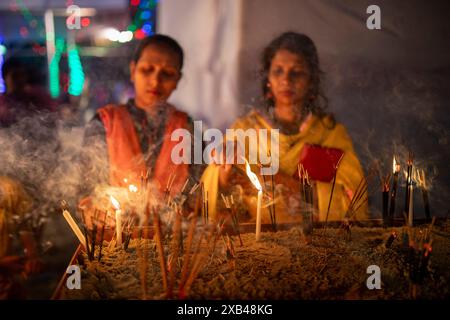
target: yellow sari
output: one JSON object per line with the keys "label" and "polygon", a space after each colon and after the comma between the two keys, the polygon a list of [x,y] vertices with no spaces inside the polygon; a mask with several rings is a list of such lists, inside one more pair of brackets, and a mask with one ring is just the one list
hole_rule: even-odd
{"label": "yellow sari", "polygon": [[29,196],[28,196],[20,183],[8,177],[0,176],[0,258],[4,257],[8,252],[9,242],[8,240],[10,231],[8,227],[12,216],[19,216],[21,217],[30,210],[32,204]]}
{"label": "yellow sari", "polygon": [[[337,172],[335,185],[328,220],[330,221],[343,219],[351,201],[350,197],[354,194],[364,174],[359,161],[353,149],[351,140],[344,126],[338,123],[333,126],[332,120],[328,117],[322,119],[311,114],[303,124],[299,133],[291,135],[279,134],[279,171],[291,176],[296,172],[301,150],[305,144],[319,145],[325,147],[336,148],[345,152],[340,162]],[[209,216],[214,220],[216,216],[219,192],[219,165],[211,164],[206,169],[201,179],[208,193],[209,209]],[[318,210],[318,221],[325,221],[332,187],[332,183],[316,181],[315,188]],[[237,120],[233,125],[232,129],[267,129],[271,131],[272,127],[267,120],[256,111],[252,111],[246,116]],[[366,200],[355,212],[354,219],[367,219],[368,206]],[[246,156],[252,146],[246,146],[245,150]],[[264,147],[258,144],[257,148]],[[263,215],[268,213],[263,211]]]}

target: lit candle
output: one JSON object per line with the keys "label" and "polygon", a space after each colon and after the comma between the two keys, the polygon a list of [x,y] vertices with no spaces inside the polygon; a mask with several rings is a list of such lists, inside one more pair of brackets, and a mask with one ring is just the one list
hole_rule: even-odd
{"label": "lit candle", "polygon": [[409,205],[408,224],[411,228],[413,226],[413,222],[414,218],[413,213],[413,185],[411,181],[409,188]]}
{"label": "lit candle", "polygon": [[63,215],[65,219],[78,239],[82,245],[86,248],[86,243],[83,234],[76,223],[73,219],[70,213],[65,208],[63,211]]}
{"label": "lit candle", "polygon": [[396,200],[396,196],[398,181],[400,169],[400,164],[398,164],[394,155],[393,160],[393,177],[394,175],[393,184],[391,195],[391,198],[389,210],[389,219],[391,226],[393,225],[393,221],[395,214]]}
{"label": "lit candle", "polygon": [[258,191],[257,204],[256,225],[256,241],[260,241],[261,225],[261,217],[262,195],[262,187],[255,173],[252,172],[249,164],[246,159],[244,159],[246,164],[246,171],[247,175],[252,183]]}
{"label": "lit candle", "polygon": [[406,181],[405,198],[405,208],[404,212],[405,214],[409,214],[410,193],[410,190],[409,185],[411,181],[412,171],[413,160],[412,159],[412,154],[410,153],[408,158],[407,161]]}
{"label": "lit candle", "polygon": [[390,178],[389,174],[384,180],[383,182],[382,189],[382,214],[383,222],[384,226],[387,226],[389,223],[388,208],[389,188],[389,176]]}
{"label": "lit candle", "polygon": [[118,201],[112,196],[110,196],[110,199],[112,203],[116,210],[115,209],[116,227],[116,243],[119,247],[122,243],[122,227],[121,214],[120,205]]}
{"label": "lit candle", "polygon": [[419,171],[418,169],[417,172],[417,177],[418,183],[422,190],[422,192],[424,207],[425,212],[427,221],[431,221],[430,204],[429,206],[428,192],[426,182],[425,174],[424,170]]}
{"label": "lit candle", "polygon": [[258,241],[260,240],[261,224],[261,213],[262,195],[262,190],[258,190],[257,205],[257,209],[256,228],[256,240]]}

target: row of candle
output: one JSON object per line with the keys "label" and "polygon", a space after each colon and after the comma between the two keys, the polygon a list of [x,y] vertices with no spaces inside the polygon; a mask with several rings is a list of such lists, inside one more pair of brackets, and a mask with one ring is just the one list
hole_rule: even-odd
{"label": "row of candle", "polygon": [[[410,153],[406,163],[405,180],[405,203],[404,212],[407,219],[407,224],[412,227],[414,223],[414,208],[413,204],[414,198],[414,185],[416,184],[420,187],[422,192],[425,212],[427,220],[431,220],[430,207],[424,169],[420,171],[418,169],[414,170],[413,165],[413,157]],[[396,210],[396,200],[399,178],[401,167],[394,155],[393,160],[393,166],[392,170],[393,182],[392,188],[390,191],[390,174],[383,180],[382,199],[383,217],[384,223],[392,226]]]}

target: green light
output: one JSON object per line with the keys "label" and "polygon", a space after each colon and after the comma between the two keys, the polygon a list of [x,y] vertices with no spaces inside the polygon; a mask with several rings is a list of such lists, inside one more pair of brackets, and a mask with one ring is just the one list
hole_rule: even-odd
{"label": "green light", "polygon": [[57,39],[56,42],[56,48],[55,53],[53,57],[49,66],[49,88],[50,94],[52,98],[56,98],[58,97],[60,93],[59,72],[59,64],[61,57],[65,44],[63,39]]}
{"label": "green light", "polygon": [[68,90],[69,94],[74,95],[72,96],[77,96],[81,95],[83,89],[84,83],[84,74],[82,66],[77,47],[73,46],[68,49],[69,76],[69,86]]}
{"label": "green light", "polygon": [[5,55],[7,50],[5,46],[4,45],[0,45],[0,55]]}

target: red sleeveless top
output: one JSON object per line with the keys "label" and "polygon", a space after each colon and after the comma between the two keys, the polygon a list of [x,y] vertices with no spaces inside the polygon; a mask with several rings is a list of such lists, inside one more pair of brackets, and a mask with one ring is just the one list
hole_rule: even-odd
{"label": "red sleeveless top", "polygon": [[[99,109],[98,112],[106,131],[106,139],[109,157],[110,173],[110,185],[126,187],[131,183],[137,185],[140,180],[141,174],[145,174],[147,168],[133,121],[125,105],[108,105]],[[156,161],[155,166],[151,170],[154,181],[158,182],[159,190],[163,192],[171,174],[175,174],[175,179],[173,183],[171,193],[174,194],[178,193],[181,189],[188,176],[188,164],[174,164],[171,159],[171,154],[172,150],[178,143],[178,141],[171,141],[171,135],[174,130],[187,127],[188,118],[186,114],[177,110],[173,106],[168,106],[169,110],[161,149]],[[127,184],[123,181],[127,178]]]}

